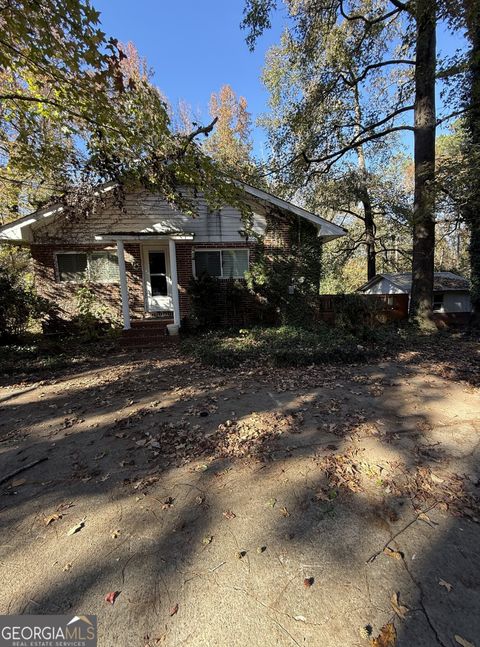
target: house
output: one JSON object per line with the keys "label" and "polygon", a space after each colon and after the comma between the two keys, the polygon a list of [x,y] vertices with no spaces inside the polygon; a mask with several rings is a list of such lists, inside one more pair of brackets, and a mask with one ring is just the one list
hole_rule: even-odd
{"label": "house", "polygon": [[[127,192],[121,205],[114,198],[114,184],[103,187],[105,195],[102,206],[82,217],[69,217],[60,204],[44,208],[0,227],[0,242],[28,245],[32,254],[37,291],[58,305],[65,317],[75,312],[75,296],[80,285],[86,281],[102,303],[123,318],[124,329],[144,326],[151,322],[180,325],[189,316],[190,304],[187,289],[190,279],[206,271],[224,284],[230,279],[242,279],[256,253],[260,240],[266,248],[289,249],[293,227],[300,225],[312,228],[323,242],[345,235],[345,230],[317,215],[257,188],[242,184],[245,201],[253,212],[250,229],[246,230],[241,213],[237,208],[226,206],[217,212],[210,211],[204,199],[198,198],[198,216],[193,218],[172,207],[159,195],[140,189]],[[223,301],[221,317],[222,323],[236,323],[227,301]]]}
{"label": "house", "polygon": [[[434,290],[433,309],[435,318],[446,323],[467,323],[472,309],[468,280],[451,272],[434,272]],[[411,294],[412,284],[412,273],[384,273],[377,275],[356,290],[365,294]]]}

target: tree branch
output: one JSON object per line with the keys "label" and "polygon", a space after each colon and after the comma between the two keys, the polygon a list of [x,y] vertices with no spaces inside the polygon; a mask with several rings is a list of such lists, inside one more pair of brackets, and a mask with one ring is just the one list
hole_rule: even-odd
{"label": "tree branch", "polygon": [[390,60],[384,61],[366,66],[360,75],[354,77],[350,80],[346,79],[343,74],[341,76],[345,83],[351,87],[353,87],[365,79],[369,71],[390,65],[411,65],[415,66],[416,62],[411,60],[405,59],[394,59]]}
{"label": "tree branch", "polygon": [[393,16],[399,13],[401,9],[397,8],[386,14],[382,16],[375,18],[368,18],[365,16],[360,14],[354,15],[349,15],[345,12],[344,8],[344,4],[343,0],[340,0],[340,12],[343,18],[349,21],[353,21],[360,20],[364,21],[367,26],[372,26],[380,22],[384,21]]}

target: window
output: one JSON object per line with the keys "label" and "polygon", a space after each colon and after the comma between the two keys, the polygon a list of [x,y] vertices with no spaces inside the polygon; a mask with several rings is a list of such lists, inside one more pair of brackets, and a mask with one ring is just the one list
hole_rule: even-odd
{"label": "window", "polygon": [[442,311],[443,309],[444,294],[442,293],[434,293],[433,302],[433,311]]}
{"label": "window", "polygon": [[58,253],[56,256],[59,279],[62,282],[73,282],[80,283],[86,280],[99,283],[112,283],[118,281],[118,260],[116,254],[102,251],[103,252],[79,253]]}
{"label": "window", "polygon": [[205,272],[214,277],[223,278],[243,278],[246,271],[248,271],[249,263],[249,253],[247,249],[226,249],[222,250],[215,250],[195,251],[194,255],[195,269],[195,275],[198,276]]}

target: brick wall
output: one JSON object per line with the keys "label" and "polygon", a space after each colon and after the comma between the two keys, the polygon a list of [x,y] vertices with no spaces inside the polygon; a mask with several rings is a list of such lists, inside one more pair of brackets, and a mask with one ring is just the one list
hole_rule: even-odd
{"label": "brick wall", "polygon": [[[57,304],[60,316],[68,320],[77,313],[76,302],[76,293],[80,287],[79,283],[60,282],[55,257],[56,253],[67,252],[115,251],[111,244],[96,245],[50,244],[32,244],[31,249],[35,275],[35,283],[37,291],[40,295]],[[136,317],[142,317],[144,306],[141,257],[140,246],[136,244],[125,244],[125,256],[131,316]],[[90,286],[100,302],[105,305],[114,317],[120,319],[121,315],[121,299],[119,283],[95,283],[91,282]]]}
{"label": "brick wall", "polygon": [[[31,249],[34,264],[35,280],[38,293],[58,305],[61,316],[68,319],[76,314],[76,293],[80,285],[76,283],[60,282],[55,259],[56,253],[65,252],[117,251],[113,244],[98,244],[92,245],[48,243],[49,244],[32,244]],[[225,249],[232,248],[248,248],[250,252],[250,263],[254,260],[257,247],[256,242],[208,243],[182,242],[176,241],[180,310],[181,319],[188,318],[190,310],[188,287],[193,272],[192,257],[195,250],[205,248]],[[125,243],[125,255],[131,318],[156,317],[173,318],[173,312],[145,313],[141,247],[138,243]],[[218,310],[220,323],[245,324],[255,320],[258,308],[254,298],[246,292],[244,299],[234,316],[228,301],[228,288],[229,280],[221,280],[221,295],[218,303],[211,305]],[[289,247],[290,220],[271,213],[267,219],[267,229],[264,241],[265,248]],[[91,288],[97,296],[98,300],[106,306],[114,317],[121,319],[121,298],[119,284],[90,283]]]}

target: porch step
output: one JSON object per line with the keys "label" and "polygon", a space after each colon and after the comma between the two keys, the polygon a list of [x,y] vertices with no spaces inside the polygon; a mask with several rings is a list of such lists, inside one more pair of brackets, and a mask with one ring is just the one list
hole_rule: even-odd
{"label": "porch step", "polygon": [[167,325],[174,322],[169,319],[145,319],[143,320],[131,320],[131,329],[122,331],[122,344],[126,346],[133,346],[137,347],[163,345],[169,338],[167,332]]}

